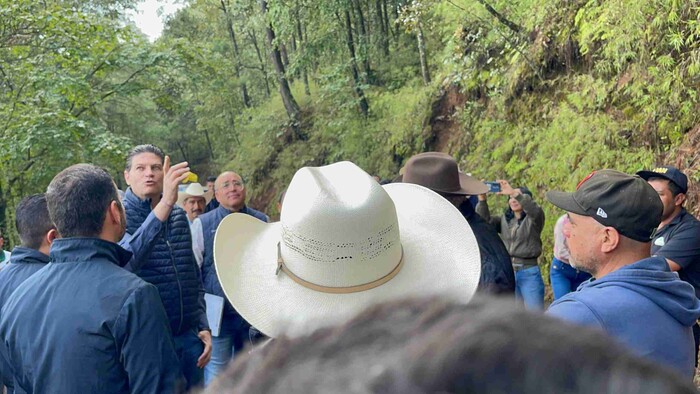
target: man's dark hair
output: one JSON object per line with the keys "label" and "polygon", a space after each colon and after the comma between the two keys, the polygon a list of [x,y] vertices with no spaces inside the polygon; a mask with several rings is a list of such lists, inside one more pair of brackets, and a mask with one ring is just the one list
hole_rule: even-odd
{"label": "man's dark hair", "polygon": [[35,194],[26,197],[20,201],[15,210],[15,223],[22,245],[25,247],[38,250],[49,231],[56,228],[50,218],[47,206],[47,202],[45,194]]}
{"label": "man's dark hair", "polygon": [[373,307],[342,326],[318,330],[309,336],[295,339],[278,338],[238,358],[206,391],[210,393],[321,393],[325,392],[412,393],[440,392],[449,393],[610,393],[633,392],[656,393],[695,393],[693,385],[672,371],[635,356],[602,333],[588,328],[574,326],[544,315],[529,312],[508,300],[476,300],[467,305],[460,305],[434,298],[389,303]]}
{"label": "man's dark hair", "polygon": [[80,237],[95,237],[99,235],[102,229],[108,207],[112,201],[120,202],[116,187],[112,178],[104,169],[90,164],[76,164],[65,169],[55,176],[48,187],[46,197],[49,214],[61,237],[65,238]]}
{"label": "man's dark hair", "polygon": [[132,164],[133,158],[137,155],[144,153],[152,153],[156,155],[161,159],[161,164],[164,160],[165,155],[161,149],[151,144],[141,144],[143,145],[138,145],[133,148],[129,152],[127,156],[125,170],[130,171]]}
{"label": "man's dark hair", "polygon": [[669,178],[657,177],[651,177],[647,180],[648,182],[653,181],[668,181],[668,188],[674,198],[679,194],[684,192],[682,190],[674,181],[667,179]]}
{"label": "man's dark hair", "polygon": [[216,176],[208,176],[206,180],[208,182],[215,182],[217,178]]}

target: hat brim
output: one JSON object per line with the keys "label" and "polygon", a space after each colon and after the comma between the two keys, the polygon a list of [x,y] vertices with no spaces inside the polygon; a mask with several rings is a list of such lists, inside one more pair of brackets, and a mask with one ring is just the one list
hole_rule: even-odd
{"label": "hat brim", "polygon": [[218,278],[228,299],[240,315],[260,331],[273,338],[282,335],[295,336],[309,333],[317,328],[342,323],[367,307],[380,302],[412,296],[445,296],[460,302],[468,302],[476,291],[481,271],[481,260],[478,245],[469,224],[454,206],[437,194],[419,185],[398,183],[383,186],[395,204],[404,256],[404,265],[396,276],[382,285],[366,291],[346,294],[332,294],[315,291],[298,284],[281,272],[277,276],[277,244],[281,239],[281,226],[280,222],[268,224],[245,214],[229,214],[220,224],[216,232],[214,244],[214,259]]}
{"label": "hat brim", "polygon": [[182,207],[184,208],[184,203],[187,198],[192,197],[204,197],[205,201],[205,205],[206,205],[212,200],[213,196],[213,191],[209,190],[207,190],[203,195],[199,196],[192,195],[184,192],[178,192],[178,197],[177,204]]}
{"label": "hat brim", "polygon": [[[435,189],[430,190],[445,194],[460,195],[475,195],[486,194],[489,190],[488,186],[484,183],[477,179],[471,176],[459,172],[460,184],[460,189],[451,191]],[[392,182],[397,183],[403,183],[403,173],[392,180]]]}
{"label": "hat brim", "polygon": [[589,216],[585,209],[576,201],[572,193],[568,192],[554,191],[548,191],[546,195],[547,200],[554,205],[566,211],[585,216]]}
{"label": "hat brim", "polygon": [[647,181],[651,178],[657,177],[661,178],[666,179],[673,182],[673,178],[672,180],[668,175],[661,173],[656,172],[652,171],[644,170],[643,171],[639,171],[635,174],[641,177],[641,178]]}

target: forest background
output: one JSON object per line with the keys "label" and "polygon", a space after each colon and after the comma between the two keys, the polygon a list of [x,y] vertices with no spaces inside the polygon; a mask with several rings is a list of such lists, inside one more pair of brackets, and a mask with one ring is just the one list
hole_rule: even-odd
{"label": "forest background", "polygon": [[[532,189],[547,215],[541,264],[546,271],[551,254],[551,230],[560,212],[542,199],[547,189],[573,190],[578,181],[593,170],[607,167],[629,172],[668,162],[685,170],[693,184],[688,205],[697,216],[700,173],[700,2],[675,0],[191,0],[167,21],[163,35],[152,44],[125,16],[136,6],[136,0],[0,0],[0,225],[11,245],[18,243],[12,210],[22,196],[43,191],[56,172],[76,162],[91,162],[109,169],[122,189],[125,154],[134,144],[155,143],[178,161],[186,160],[201,177],[231,168],[246,180],[250,205],[277,217],[275,201],[298,168],[351,159],[369,173],[392,179],[411,154],[433,150],[446,152],[457,158],[463,170],[485,180],[503,178]],[[506,201],[499,198],[495,205],[502,209]]]}

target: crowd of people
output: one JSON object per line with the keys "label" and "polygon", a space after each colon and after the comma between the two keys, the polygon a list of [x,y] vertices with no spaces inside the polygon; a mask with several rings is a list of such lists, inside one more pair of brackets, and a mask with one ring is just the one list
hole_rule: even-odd
{"label": "crowd of people", "polygon": [[[485,182],[462,171],[452,156],[431,151],[410,157],[397,177],[384,186],[350,161],[299,169],[279,199],[280,220],[272,223],[267,215],[247,205],[245,180],[233,170],[208,178],[206,188],[198,183],[182,184],[191,173],[187,163],[172,164],[169,157],[152,144],[133,147],[125,161],[124,179],[129,188],[121,193],[107,171],[90,164],[76,164],[56,174],[45,193],[24,197],[13,215],[21,244],[0,257],[0,375],[8,393],[169,393],[203,389],[207,392],[545,392],[612,393],[629,391],[691,393],[700,342],[700,222],[684,209],[689,178],[675,167],[665,166],[632,174],[605,169],[593,171],[571,192],[547,191],[546,200],[564,212],[554,226],[554,253],[549,274],[555,300],[544,312],[544,283],[540,269],[545,215],[533,192],[498,179],[492,192]],[[501,216],[490,212],[489,194],[508,197],[508,206]]]}

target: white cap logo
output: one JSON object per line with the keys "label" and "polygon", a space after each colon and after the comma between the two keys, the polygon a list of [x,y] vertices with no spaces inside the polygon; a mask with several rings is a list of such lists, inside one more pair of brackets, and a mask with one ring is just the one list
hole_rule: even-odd
{"label": "white cap logo", "polygon": [[599,216],[603,218],[607,218],[608,216],[606,212],[601,208],[599,207],[596,213]]}

